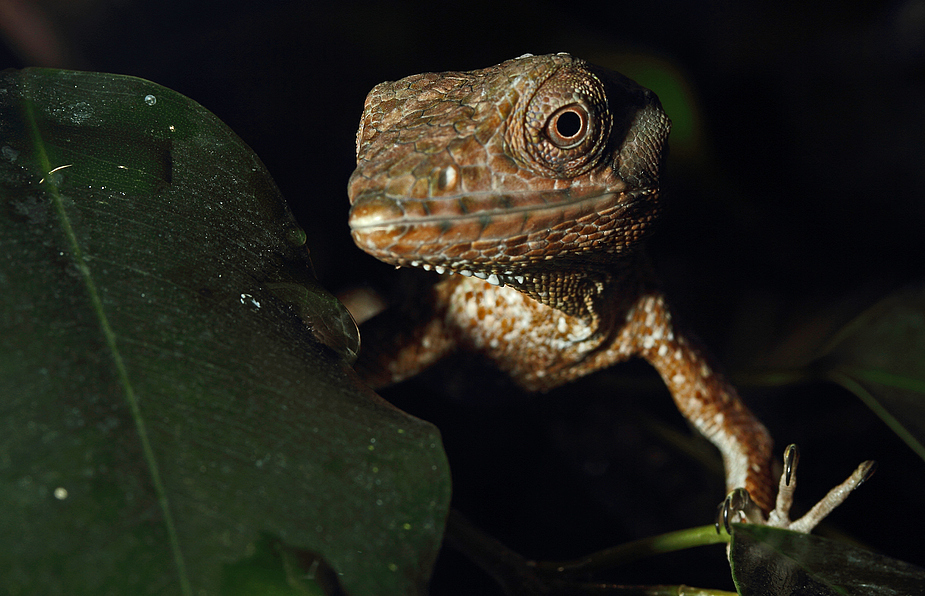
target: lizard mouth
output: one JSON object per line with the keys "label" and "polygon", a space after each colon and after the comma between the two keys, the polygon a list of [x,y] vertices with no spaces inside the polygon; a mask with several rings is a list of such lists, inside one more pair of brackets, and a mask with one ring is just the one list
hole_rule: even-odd
{"label": "lizard mouth", "polygon": [[471,193],[453,198],[410,199],[406,197],[392,197],[377,191],[364,193],[356,197],[350,212],[349,223],[355,243],[365,251],[389,264],[459,272],[512,270],[531,262],[542,262],[558,257],[570,257],[589,252],[615,253],[636,242],[658,213],[658,189],[623,191],[590,188],[577,192],[571,189],[496,193]]}

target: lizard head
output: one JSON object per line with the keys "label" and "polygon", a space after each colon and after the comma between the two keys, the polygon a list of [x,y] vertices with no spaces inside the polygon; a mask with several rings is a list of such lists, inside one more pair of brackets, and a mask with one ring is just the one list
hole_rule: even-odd
{"label": "lizard head", "polygon": [[351,204],[349,223],[356,245],[387,263],[471,275],[496,283],[522,287],[551,272],[565,268],[603,267],[636,247],[659,213],[659,182],[670,124],[655,94],[619,74],[599,68],[566,54],[524,56],[484,70],[421,74],[377,85],[368,95],[357,135],[357,166],[347,186]]}

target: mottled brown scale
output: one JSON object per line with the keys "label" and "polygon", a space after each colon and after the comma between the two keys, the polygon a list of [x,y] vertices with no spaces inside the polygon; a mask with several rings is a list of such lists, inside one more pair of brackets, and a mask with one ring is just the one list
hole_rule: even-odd
{"label": "mottled brown scale", "polygon": [[460,275],[444,275],[413,310],[380,314],[362,327],[364,348],[357,367],[377,387],[412,376],[456,349],[480,352],[527,390],[544,391],[637,355],[656,367],[682,413],[721,450],[729,490],[744,486],[763,509],[770,510],[774,492],[769,463],[771,440],[700,345],[678,327],[639,247],[660,212],[660,179],[670,124],[655,95],[627,78],[564,54],[522,57],[480,71],[421,74],[378,85],[368,95],[357,136],[357,167],[349,182],[351,232],[359,247],[388,263]]}

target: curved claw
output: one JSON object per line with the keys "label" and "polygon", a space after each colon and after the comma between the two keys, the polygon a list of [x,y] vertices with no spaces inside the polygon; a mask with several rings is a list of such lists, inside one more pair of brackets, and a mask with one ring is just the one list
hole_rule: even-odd
{"label": "curved claw", "polygon": [[751,523],[764,523],[760,509],[753,501],[747,490],[743,488],[738,488],[729,493],[722,503],[718,507],[717,519],[714,525],[718,534],[720,531],[720,523],[727,533],[731,533],[731,524],[737,521],[745,521]]}
{"label": "curved claw", "polygon": [[877,462],[873,460],[868,460],[859,465],[858,471],[860,479],[855,487],[855,489],[862,484],[871,478],[871,477],[875,472],[877,468]]}
{"label": "curved claw", "polygon": [[796,444],[790,444],[786,449],[784,455],[784,473],[785,485],[790,486],[792,476],[797,466],[799,458],[799,450]]}

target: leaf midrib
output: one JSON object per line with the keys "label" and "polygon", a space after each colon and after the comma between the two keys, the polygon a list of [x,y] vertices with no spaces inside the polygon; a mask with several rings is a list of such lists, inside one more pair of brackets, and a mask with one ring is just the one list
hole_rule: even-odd
{"label": "leaf midrib", "polygon": [[36,119],[31,94],[27,92],[23,97],[25,119],[44,175],[42,182],[55,207],[61,226],[87,292],[115,367],[118,380],[130,408],[151,478],[163,516],[178,574],[181,591],[184,596],[192,596],[193,592],[191,586],[166,492],[135,393],[116,341],[116,336],[107,317],[95,283],[64,206],[59,189],[50,173],[55,169],[51,164]]}

